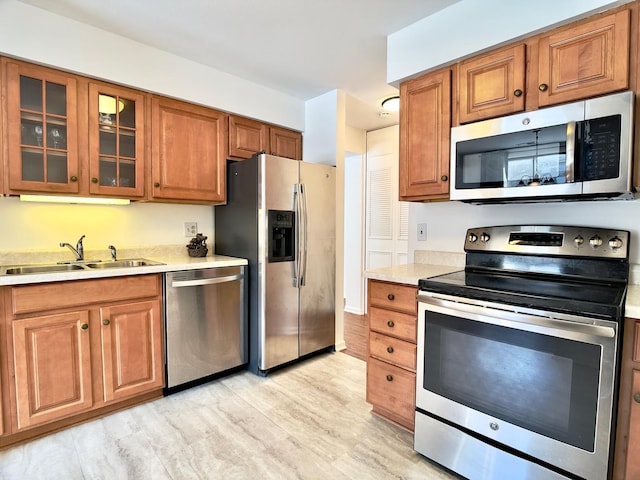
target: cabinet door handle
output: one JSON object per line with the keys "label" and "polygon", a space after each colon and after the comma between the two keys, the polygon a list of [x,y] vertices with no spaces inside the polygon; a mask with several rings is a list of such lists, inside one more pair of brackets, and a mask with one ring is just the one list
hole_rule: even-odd
{"label": "cabinet door handle", "polygon": [[640,403],[640,393],[635,393],[633,397],[634,401],[638,403]]}
{"label": "cabinet door handle", "polygon": [[448,181],[448,176],[446,175],[442,175],[441,177],[441,181],[445,182]]}
{"label": "cabinet door handle", "polygon": [[95,184],[99,183],[98,182],[98,178],[94,177],[92,177],[91,182]]}
{"label": "cabinet door handle", "polygon": [[548,85],[544,83],[543,83],[538,86],[540,87],[538,87],[541,92],[544,92],[548,90]]}
{"label": "cabinet door handle", "polygon": [[391,328],[395,327],[394,326],[394,322],[391,320],[390,319],[387,323],[387,325]]}
{"label": "cabinet door handle", "polygon": [[387,352],[391,354],[392,352],[393,354],[394,350],[392,346],[388,346],[386,350],[387,350]]}
{"label": "cabinet door handle", "polygon": [[393,376],[389,374],[387,375],[386,376],[386,380],[390,382],[393,381]]}
{"label": "cabinet door handle", "polygon": [[154,184],[154,188],[155,186],[156,188],[160,187],[160,183],[159,182],[155,182]]}
{"label": "cabinet door handle", "polygon": [[387,297],[389,301],[393,301],[395,298],[394,294],[390,293]]}
{"label": "cabinet door handle", "polygon": [[108,326],[110,324],[110,320],[108,319],[103,319],[102,323],[104,324],[102,325]]}
{"label": "cabinet door handle", "polygon": [[87,323],[83,323],[81,326],[81,329],[86,330],[90,327],[89,326]]}
{"label": "cabinet door handle", "polygon": [[516,89],[513,93],[515,97],[519,97],[522,96],[523,92],[521,89]]}
{"label": "cabinet door handle", "polygon": [[73,175],[75,176],[71,176],[70,179],[71,182],[77,182],[78,179],[77,176]]}

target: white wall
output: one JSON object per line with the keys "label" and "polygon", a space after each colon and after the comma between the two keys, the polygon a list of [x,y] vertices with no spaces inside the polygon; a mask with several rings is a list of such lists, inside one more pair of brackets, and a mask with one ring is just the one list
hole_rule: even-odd
{"label": "white wall", "polygon": [[0,53],[118,83],[182,99],[303,131],[304,127],[304,101],[257,84],[107,32],[14,0],[0,0]]}
{"label": "white wall", "polygon": [[555,25],[577,17],[581,17],[633,0],[549,0],[527,1],[483,0],[462,0],[387,37],[387,82],[397,86],[401,80],[442,65],[449,64],[455,60],[548,28]]}
{"label": "white wall", "polygon": [[0,251],[23,250],[57,250],[61,241],[74,244],[81,235],[87,235],[84,243],[87,250],[102,249],[106,252],[108,244],[114,244],[117,248],[159,245],[172,245],[187,244],[190,238],[184,236],[184,222],[198,222],[198,230],[209,238],[208,243],[213,247],[213,207],[206,206],[135,203],[125,206],[69,205],[21,202],[17,197],[0,197],[0,223],[2,227],[0,238]]}
{"label": "white wall", "polygon": [[[627,230],[631,232],[630,259],[631,263],[640,263],[640,201],[619,201],[564,202],[553,203],[485,205],[471,205],[458,202],[441,202],[424,204],[413,203],[410,208],[409,220],[410,228],[409,254],[412,259],[415,249],[441,251],[462,252],[466,228],[484,226],[523,224],[549,224],[585,226],[592,226]],[[417,242],[416,223],[427,223],[427,241]]]}

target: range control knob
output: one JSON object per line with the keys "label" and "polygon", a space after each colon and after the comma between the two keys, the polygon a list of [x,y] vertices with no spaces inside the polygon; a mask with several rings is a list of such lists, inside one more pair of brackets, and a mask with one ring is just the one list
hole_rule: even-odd
{"label": "range control knob", "polygon": [[578,247],[584,244],[584,238],[580,235],[579,235],[574,238],[574,243],[576,247]]}
{"label": "range control knob", "polygon": [[481,242],[486,243],[491,239],[490,235],[484,232],[480,235],[480,238]]}
{"label": "range control knob", "polygon": [[595,235],[589,239],[589,244],[594,248],[596,248],[602,245],[603,241],[602,240],[598,235]]}
{"label": "range control knob", "polygon": [[623,243],[623,242],[619,237],[615,236],[613,238],[609,239],[609,243],[608,241],[609,246],[613,249],[618,249],[622,247]]}
{"label": "range control knob", "polygon": [[473,233],[469,233],[467,237],[468,242],[473,243],[475,243],[478,239],[477,235]]}

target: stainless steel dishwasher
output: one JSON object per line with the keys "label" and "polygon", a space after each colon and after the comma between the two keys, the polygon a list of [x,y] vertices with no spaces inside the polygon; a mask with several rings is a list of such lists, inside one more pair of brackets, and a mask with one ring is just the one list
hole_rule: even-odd
{"label": "stainless steel dishwasher", "polygon": [[227,371],[246,365],[248,361],[247,310],[247,292],[245,284],[246,266],[234,266],[172,272],[164,273],[165,298],[166,366],[166,381],[165,395],[212,379]]}

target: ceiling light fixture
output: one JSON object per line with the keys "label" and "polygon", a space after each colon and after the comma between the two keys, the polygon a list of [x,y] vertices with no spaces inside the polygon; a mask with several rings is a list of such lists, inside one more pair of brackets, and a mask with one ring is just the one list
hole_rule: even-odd
{"label": "ceiling light fixture", "polygon": [[98,112],[105,114],[109,114],[111,115],[120,112],[125,108],[125,103],[121,100],[117,100],[117,111],[116,108],[116,98],[106,95],[99,94],[99,99]]}
{"label": "ceiling light fixture", "polygon": [[75,204],[88,204],[111,205],[130,205],[130,199],[94,197],[82,197],[60,196],[34,195],[24,195],[20,195],[20,201],[29,202],[54,203]]}
{"label": "ceiling light fixture", "polygon": [[396,96],[389,97],[385,99],[381,102],[381,106],[386,110],[395,112],[399,111],[400,105],[400,97],[396,95]]}

